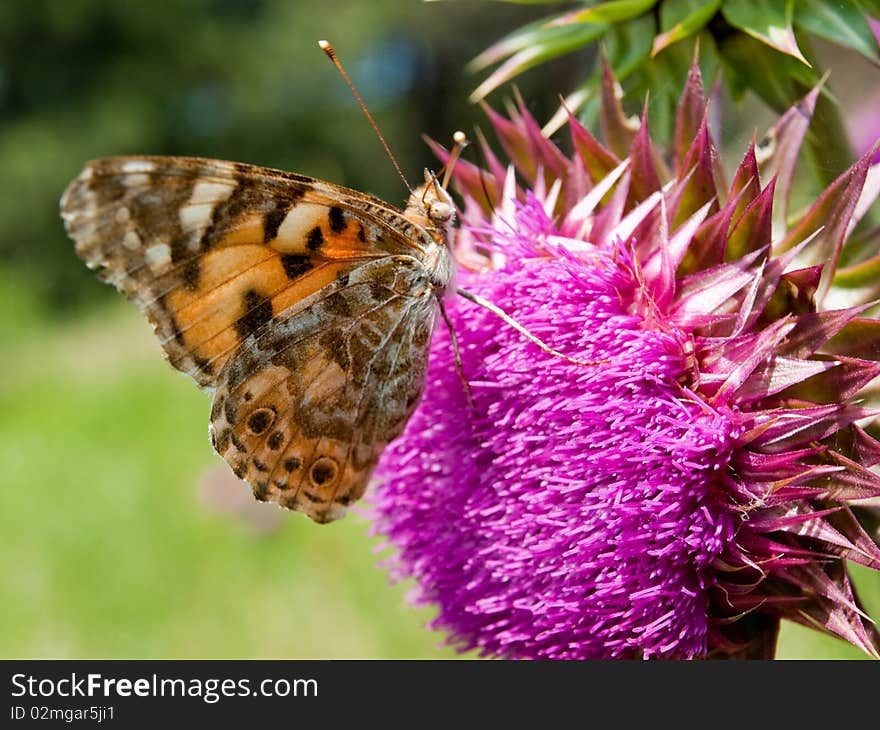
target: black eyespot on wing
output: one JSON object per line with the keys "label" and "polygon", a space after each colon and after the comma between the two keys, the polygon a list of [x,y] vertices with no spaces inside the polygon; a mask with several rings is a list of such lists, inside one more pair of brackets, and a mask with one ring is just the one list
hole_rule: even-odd
{"label": "black eyespot on wing", "polygon": [[314,462],[309,472],[309,477],[313,484],[320,486],[333,481],[336,477],[339,471],[339,467],[335,460],[330,457],[322,457]]}
{"label": "black eyespot on wing", "polygon": [[247,420],[247,427],[253,434],[258,435],[263,433],[271,426],[275,419],[275,412],[270,408],[259,408],[250,415]]}

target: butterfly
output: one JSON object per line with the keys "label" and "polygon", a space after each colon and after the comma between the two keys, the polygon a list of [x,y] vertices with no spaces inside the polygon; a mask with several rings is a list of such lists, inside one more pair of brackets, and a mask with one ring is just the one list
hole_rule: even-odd
{"label": "butterfly", "polygon": [[364,193],[302,175],[240,163],[185,157],[131,156],[92,160],[64,191],[60,212],[79,256],[106,281],[137,303],[152,325],[169,362],[213,394],[209,431],[214,448],[261,501],[272,501],[321,523],[337,519],[361,496],[385,445],[401,434],[424,389],[430,341],[440,301],[452,278],[454,267],[450,246],[455,218],[454,201],[429,171],[403,211]]}

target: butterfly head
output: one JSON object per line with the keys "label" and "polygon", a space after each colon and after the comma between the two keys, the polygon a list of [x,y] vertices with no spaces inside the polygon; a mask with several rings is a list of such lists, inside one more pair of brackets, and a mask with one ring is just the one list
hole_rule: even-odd
{"label": "butterfly head", "polygon": [[407,206],[406,214],[409,219],[430,231],[437,243],[448,246],[451,239],[452,231],[455,221],[455,206],[452,198],[433,173],[426,169],[424,174],[425,182],[411,193]]}

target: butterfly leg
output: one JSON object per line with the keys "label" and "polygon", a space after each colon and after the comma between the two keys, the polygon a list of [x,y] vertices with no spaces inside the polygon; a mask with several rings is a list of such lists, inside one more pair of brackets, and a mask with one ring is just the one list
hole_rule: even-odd
{"label": "butterfly leg", "polygon": [[476,413],[476,405],[471,388],[463,372],[462,363],[458,341],[453,326],[441,297],[437,297],[439,308],[449,333],[454,355],[454,360],[457,373],[461,381],[469,404],[472,410]]}

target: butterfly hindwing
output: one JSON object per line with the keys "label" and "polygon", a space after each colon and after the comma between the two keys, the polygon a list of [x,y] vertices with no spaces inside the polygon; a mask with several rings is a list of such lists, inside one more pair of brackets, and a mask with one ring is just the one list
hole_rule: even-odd
{"label": "butterfly hindwing", "polygon": [[258,499],[274,501],[323,522],[339,517],[348,505],[361,496],[382,448],[401,432],[423,389],[429,340],[436,306],[424,268],[415,258],[400,256],[364,263],[323,290],[301,302],[271,327],[249,336],[221,372],[212,412],[211,429],[215,449],[227,460],[235,473],[250,483]]}

